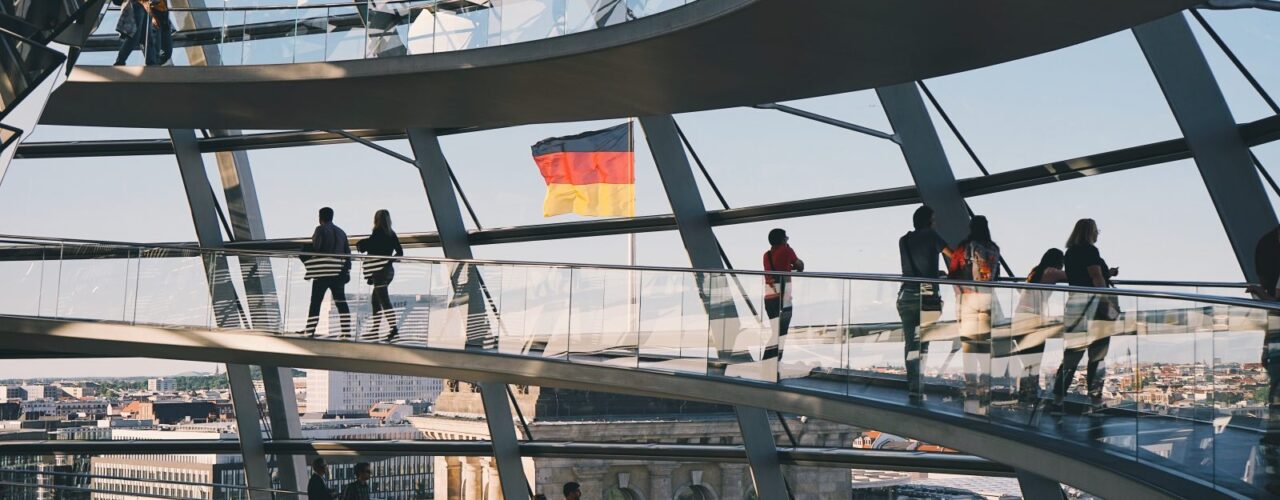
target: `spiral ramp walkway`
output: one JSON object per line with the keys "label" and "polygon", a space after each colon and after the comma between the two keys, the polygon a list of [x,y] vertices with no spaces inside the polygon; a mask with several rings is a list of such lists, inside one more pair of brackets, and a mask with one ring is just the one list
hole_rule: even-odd
{"label": "spiral ramp walkway", "polygon": [[[1101,334],[1116,349],[1130,349],[1127,359],[1110,369],[1105,409],[1081,415],[1072,396],[1066,414],[1052,414],[1045,406],[1047,390],[1034,403],[1017,399],[1006,386],[1021,375],[1025,346],[1040,343],[1048,353],[1063,348],[1065,312],[1046,312],[1028,329],[1024,317],[990,319],[992,354],[976,363],[985,370],[980,377],[950,346],[959,341],[963,322],[945,316],[927,332],[926,401],[909,400],[901,378],[903,329],[892,301],[878,305],[867,292],[896,289],[901,278],[851,275],[796,275],[796,318],[782,342],[757,307],[762,277],[759,273],[406,259],[395,262],[398,279],[412,296],[398,312],[401,330],[393,340],[375,319],[358,320],[344,333],[336,316],[321,320],[315,335],[300,334],[306,324],[304,265],[294,253],[62,244],[4,249],[5,264],[35,266],[58,277],[12,281],[13,292],[46,296],[48,283],[69,283],[56,291],[57,305],[7,306],[0,320],[0,350],[67,355],[140,357],[353,371],[559,387],[750,406],[898,433],[1006,464],[1110,498],[1200,498],[1266,496],[1274,454],[1265,414],[1200,405],[1178,407],[1143,401],[1137,388],[1113,387],[1137,372],[1155,374],[1159,366],[1179,363],[1221,374],[1243,366],[1234,358],[1260,359],[1270,308],[1257,302],[1211,296],[1132,291],[1114,292],[1125,313]],[[1003,284],[980,291],[1009,305],[1044,290],[1049,302],[1102,297],[1086,289]],[[1188,358],[1178,353],[1203,348],[1206,341],[1216,346],[1206,362],[1204,352]],[[354,310],[365,308],[358,289],[352,292]],[[263,276],[273,276],[274,290],[262,292]],[[1009,352],[998,347],[1011,338],[1021,347]],[[78,260],[63,270],[55,254]],[[976,393],[990,399],[969,407]],[[635,301],[618,300],[630,287]],[[368,261],[356,258],[355,273]],[[33,251],[47,257],[33,262]]]}
{"label": "spiral ramp walkway", "polygon": [[966,1],[930,0],[873,1],[819,0],[698,0],[662,12],[598,29],[509,45],[426,54],[327,62],[195,67],[78,66],[51,98],[41,122],[50,124],[131,127],[230,129],[436,128],[489,127],[667,114],[776,102],[890,85],[982,67],[1062,48],[1163,17],[1200,3],[1195,0],[1147,0],[1143,2],[1022,0]]}

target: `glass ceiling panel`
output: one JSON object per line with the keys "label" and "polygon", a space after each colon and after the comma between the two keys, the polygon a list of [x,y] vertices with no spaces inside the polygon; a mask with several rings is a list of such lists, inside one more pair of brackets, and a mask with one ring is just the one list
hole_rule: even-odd
{"label": "glass ceiling panel", "polygon": [[[1132,35],[1126,31],[1056,51],[995,66],[932,79],[926,82],[990,171],[999,172],[1179,137],[1180,132]],[[953,160],[965,157],[962,150],[951,147],[948,153]]]}

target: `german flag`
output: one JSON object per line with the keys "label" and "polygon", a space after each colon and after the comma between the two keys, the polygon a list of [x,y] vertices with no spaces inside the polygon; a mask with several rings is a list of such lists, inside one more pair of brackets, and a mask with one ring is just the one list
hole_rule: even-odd
{"label": "german flag", "polygon": [[544,212],[545,218],[570,212],[586,216],[634,216],[634,149],[630,122],[613,127],[570,136],[545,139],[532,146],[532,154],[547,185]]}

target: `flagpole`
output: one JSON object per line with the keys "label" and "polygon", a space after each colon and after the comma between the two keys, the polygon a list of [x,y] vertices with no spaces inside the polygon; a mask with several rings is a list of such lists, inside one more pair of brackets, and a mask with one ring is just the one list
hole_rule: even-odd
{"label": "flagpole", "polygon": [[[628,272],[628,328],[636,333],[637,356],[639,356],[639,319],[637,298],[638,298],[637,288],[638,284],[634,268]],[[637,248],[635,231],[628,233],[627,253],[628,265],[633,268],[636,266]],[[634,139],[633,135],[634,125],[634,119],[628,121],[628,140],[634,152]],[[633,185],[632,191],[633,197],[632,205],[634,208],[634,155],[633,153],[630,167],[632,171],[631,177]]]}

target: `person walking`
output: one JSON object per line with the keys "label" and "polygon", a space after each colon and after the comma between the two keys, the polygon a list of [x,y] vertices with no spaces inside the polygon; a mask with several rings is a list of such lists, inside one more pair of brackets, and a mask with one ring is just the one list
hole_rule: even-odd
{"label": "person walking", "polygon": [[360,462],[354,465],[354,472],[356,480],[346,485],[341,500],[370,500],[371,496],[371,489],[369,483],[372,476],[371,468],[371,464],[367,462]]}
{"label": "person walking", "polygon": [[[365,261],[363,267],[363,277],[373,288],[371,296],[372,313],[371,318],[375,332],[385,318],[389,330],[386,342],[393,342],[398,336],[398,321],[389,296],[389,286],[394,278],[393,262],[389,259],[371,259]],[[404,256],[404,250],[396,234],[392,229],[391,218],[388,210],[382,209],[374,214],[373,227],[370,236],[357,242],[357,250],[372,256]]]}
{"label": "person walking", "polygon": [[307,486],[307,496],[309,500],[332,500],[333,496],[327,485],[326,481],[328,474],[327,464],[322,457],[317,457],[312,462],[312,474]]}
{"label": "person walking", "polygon": [[[765,274],[766,290],[764,300],[765,310],[771,325],[771,338],[766,347],[762,359],[776,363],[780,355],[793,313],[791,298],[791,277],[787,275],[773,274]],[[799,272],[804,270],[804,262],[798,258],[792,247],[788,244],[789,238],[784,230],[775,228],[768,233],[770,249],[763,254],[763,267],[766,272]]]}
{"label": "person walking", "polygon": [[[961,352],[966,382],[964,412],[977,415],[986,415],[990,402],[990,374],[991,338],[993,310],[996,305],[992,299],[992,290],[988,287],[960,285],[958,291]],[[992,239],[987,219],[983,216],[973,216],[970,221],[970,231],[968,237],[960,242],[951,256],[949,270],[951,279],[971,281],[992,281],[998,277],[1000,254],[1000,248]]]}
{"label": "person walking", "polygon": [[149,10],[148,0],[124,0],[120,13],[120,17],[117,23],[116,30],[120,35],[121,43],[114,66],[124,66],[130,54],[146,41],[146,37],[150,31]]}
{"label": "person walking", "polygon": [[166,64],[172,56],[172,37],[173,29],[169,11],[168,0],[150,0],[145,4],[150,18],[150,29],[145,50],[145,63],[149,66]]}
{"label": "person walking", "polygon": [[310,252],[335,255],[335,257],[321,256],[310,256],[304,262],[306,269],[305,279],[312,280],[311,295],[307,322],[304,336],[314,337],[319,321],[321,306],[327,292],[331,294],[334,306],[338,309],[343,338],[349,337],[351,330],[351,319],[345,293],[345,286],[350,280],[350,259],[345,257],[351,254],[347,234],[333,223],[334,211],[329,207],[324,207],[319,210],[319,224],[313,233]]}
{"label": "person walking", "polygon": [[[993,338],[993,373],[1001,373],[1014,371],[1009,365],[1017,361],[1020,365],[1016,370],[1021,374],[1016,380],[1017,399],[1022,403],[1034,406],[1039,400],[1039,369],[1046,339],[1052,332],[1047,317],[1049,300],[1053,292],[1046,290],[1023,290],[1020,294],[1014,313],[1010,336]],[[1064,254],[1061,249],[1051,248],[1044,253],[1041,260],[1027,275],[1026,282],[1036,284],[1053,284],[1067,282],[1067,277],[1064,268]]]}
{"label": "person walking", "polygon": [[[923,399],[921,366],[924,358],[921,330],[936,323],[942,313],[942,300],[937,283],[903,282],[898,293],[897,308],[902,324],[904,339],[904,360],[909,398],[915,402]],[[942,275],[939,266],[939,255],[949,258],[952,253],[946,242],[935,230],[935,217],[933,209],[923,204],[913,214],[913,229],[902,236],[898,242],[902,273],[904,277],[936,279]]]}
{"label": "person walking", "polygon": [[[1268,310],[1266,314],[1266,325],[1260,359],[1267,374],[1269,388],[1266,403],[1267,407],[1261,435],[1250,459],[1252,474],[1244,479],[1256,487],[1273,495],[1280,496],[1280,477],[1273,472],[1280,469],[1280,313]],[[1276,227],[1262,236],[1255,247],[1255,267],[1260,283],[1248,286],[1248,291],[1258,300],[1269,302],[1280,302],[1280,227]]]}
{"label": "person walking", "polygon": [[[1064,399],[1086,350],[1088,355],[1086,385],[1090,401],[1090,411],[1101,410],[1105,372],[1105,359],[1109,350],[1111,330],[1120,313],[1116,297],[1112,295],[1078,292],[1068,293],[1064,314],[1065,331],[1063,360],[1055,376],[1052,413],[1062,413]],[[1095,221],[1087,218],[1077,221],[1068,240],[1064,261],[1068,284],[1075,287],[1112,287],[1111,279],[1119,273],[1119,268],[1109,268],[1096,246],[1100,231]]]}

